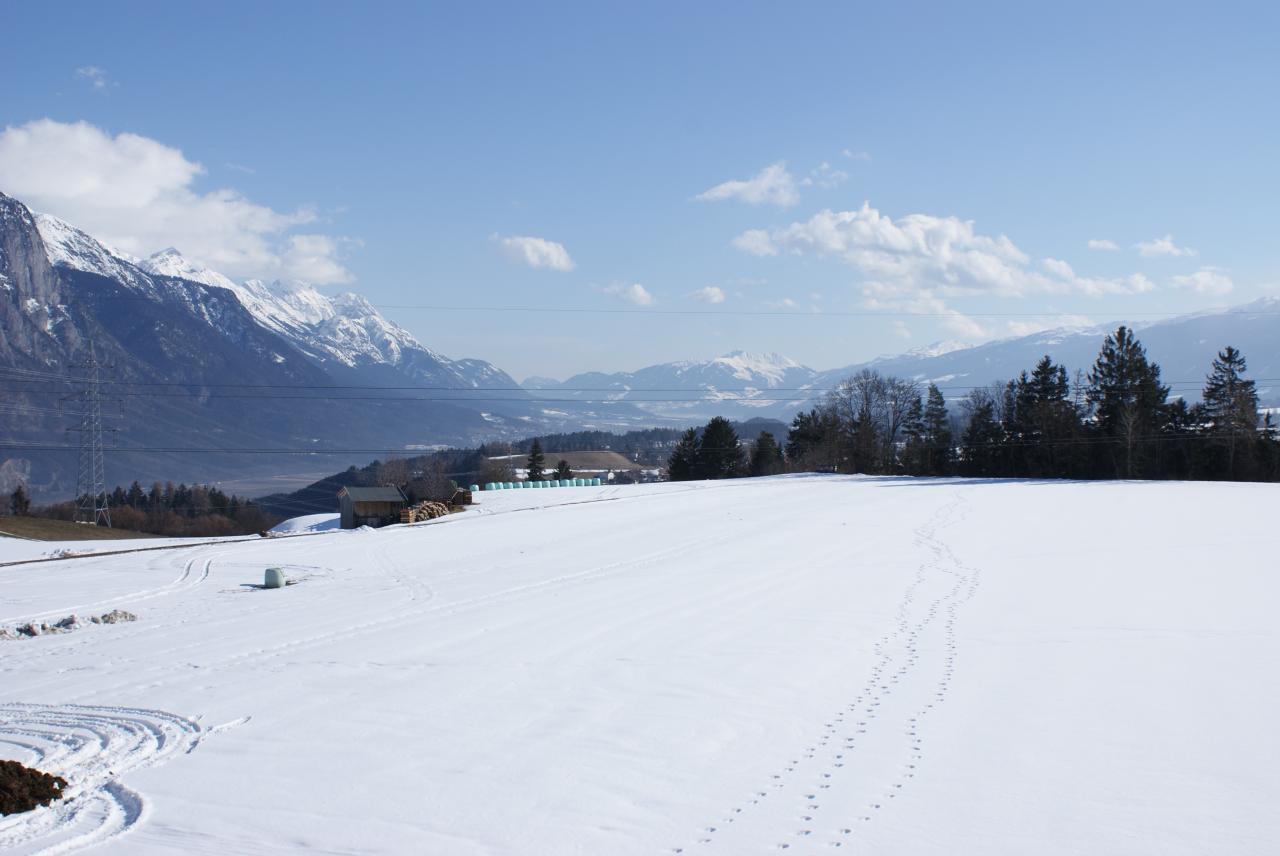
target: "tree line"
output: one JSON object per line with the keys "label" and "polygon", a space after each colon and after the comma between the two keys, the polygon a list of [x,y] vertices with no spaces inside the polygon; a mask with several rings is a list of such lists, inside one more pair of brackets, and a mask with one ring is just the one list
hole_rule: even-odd
{"label": "tree line", "polygon": [[1235,347],[1225,347],[1211,363],[1199,404],[1171,396],[1159,369],[1131,330],[1122,326],[1106,337],[1091,368],[1074,376],[1047,356],[1016,378],[969,391],[951,410],[938,386],[863,370],[841,382],[813,408],[794,417],[783,450],[763,435],[748,457],[735,436],[726,435],[721,424],[687,432],[667,462],[672,479],[719,478],[787,470],[855,473],[1002,477],[1280,480],[1280,439],[1269,415],[1260,419],[1256,382],[1246,377],[1247,360]]}
{"label": "tree line", "polygon": [[[257,533],[270,529],[283,519],[271,514],[249,499],[226,493],[215,486],[166,483],[155,482],[148,490],[135,480],[128,488],[117,486],[103,498],[109,510],[114,528],[164,535],[187,537],[214,537]],[[77,502],[64,502],[33,508],[28,506],[27,513],[48,518],[74,520]]]}

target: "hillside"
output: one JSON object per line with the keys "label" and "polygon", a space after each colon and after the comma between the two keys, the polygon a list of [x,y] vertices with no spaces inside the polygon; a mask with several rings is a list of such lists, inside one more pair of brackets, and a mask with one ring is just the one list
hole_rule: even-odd
{"label": "hillside", "polygon": [[[422,525],[318,534],[4,568],[2,627],[119,607],[139,620],[29,639],[2,640],[6,696],[0,704],[0,753],[71,778],[77,807],[13,816],[0,825],[0,849],[20,854],[75,841],[140,856],[179,852],[539,854],[842,852],[943,854],[1265,853],[1280,834],[1279,744],[1271,738],[1279,650],[1270,528],[1278,485],[1004,482],[830,476],[498,493],[465,513]],[[257,591],[265,567],[281,567],[298,585]],[[1233,508],[1231,526],[1205,526],[1204,508]],[[30,545],[0,538],[0,561]],[[1064,524],[1087,523],[1085,535],[1062,541]]]}

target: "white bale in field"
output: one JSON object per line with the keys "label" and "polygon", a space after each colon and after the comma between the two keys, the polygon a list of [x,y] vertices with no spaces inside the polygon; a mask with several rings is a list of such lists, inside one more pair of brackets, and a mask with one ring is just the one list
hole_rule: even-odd
{"label": "white bale in field", "polygon": [[265,572],[264,581],[264,587],[269,589],[285,587],[286,583],[286,578],[281,568],[267,568]]}

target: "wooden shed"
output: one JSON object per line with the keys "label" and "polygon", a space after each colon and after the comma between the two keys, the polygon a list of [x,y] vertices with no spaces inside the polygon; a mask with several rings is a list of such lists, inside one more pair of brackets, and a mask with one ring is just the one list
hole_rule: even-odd
{"label": "wooden shed", "polygon": [[341,529],[352,529],[362,526],[378,527],[400,522],[400,512],[407,504],[407,499],[396,486],[384,486],[382,487],[343,487],[338,493]]}

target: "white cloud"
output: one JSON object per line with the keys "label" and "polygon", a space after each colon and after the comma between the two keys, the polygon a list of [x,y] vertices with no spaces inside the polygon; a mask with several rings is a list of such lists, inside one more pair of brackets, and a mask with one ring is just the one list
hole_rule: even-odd
{"label": "white cloud", "polygon": [[101,91],[106,91],[109,84],[107,72],[102,68],[95,66],[85,66],[75,69],[76,77],[86,80],[94,90]]}
{"label": "white cloud", "polygon": [[773,230],[750,230],[733,239],[734,246],[756,256],[771,256],[783,252],[836,256],[863,274],[863,294],[883,299],[917,295],[973,296],[978,295],[1017,297],[1035,293],[1128,294],[1151,290],[1155,286],[1141,274],[1118,278],[1078,277],[1063,261],[1047,260],[1052,276],[1032,268],[1031,261],[1008,237],[978,234],[972,221],[916,213],[894,220],[865,204],[857,211],[821,211],[808,220]]}
{"label": "white cloud", "polygon": [[1191,274],[1174,276],[1173,281],[1176,286],[1193,290],[1199,293],[1220,295],[1230,293],[1234,287],[1233,281],[1221,269],[1206,266]]}
{"label": "white cloud", "polygon": [[895,336],[905,339],[911,339],[912,333],[908,326],[901,319],[897,319],[892,322],[891,328]]}
{"label": "white cloud", "polygon": [[833,188],[849,179],[849,174],[845,171],[833,168],[828,162],[824,162],[814,169],[800,182],[802,186],[814,186],[825,189]]}
{"label": "white cloud", "polygon": [[870,161],[873,159],[867,151],[859,151],[848,148],[844,148],[841,153],[845,157],[853,160]]}
{"label": "white cloud", "polygon": [[205,172],[204,167],[186,158],[181,151],[150,138],[124,132],[114,136],[86,122],[65,123],[44,119],[0,130],[0,187],[37,210],[50,213],[135,256],[145,256],[168,246],[177,246],[189,257],[233,277],[304,279],[319,285],[349,282],[353,278],[342,264],[339,251],[345,239],[315,234],[291,234],[297,227],[318,222],[318,214],[307,208],[285,213],[251,201],[230,188],[201,193],[193,189],[194,181]]}
{"label": "white cloud", "polygon": [[778,254],[778,248],[774,245],[768,230],[754,229],[745,232],[732,239],[732,244],[739,249],[750,254],[758,256],[774,256]]}
{"label": "white cloud", "polygon": [[694,299],[704,303],[715,304],[719,304],[724,303],[727,297],[726,292],[718,286],[708,286],[689,294]]}
{"label": "white cloud", "polygon": [[1092,250],[1103,251],[1118,251],[1119,247],[1114,241],[1107,239],[1090,239],[1087,243],[1088,248]]}
{"label": "white cloud", "polygon": [[563,272],[573,271],[575,265],[565,247],[560,243],[536,237],[526,236],[511,236],[498,238],[504,253],[511,259],[536,269],[545,268]]}
{"label": "white cloud", "polygon": [[794,178],[787,170],[784,162],[778,162],[766,167],[750,179],[726,181],[699,194],[694,198],[698,201],[716,201],[735,199],[752,204],[768,203],[785,207],[796,204],[799,200],[799,195],[796,190]]}
{"label": "white cloud", "polygon": [[766,306],[771,309],[780,310],[789,310],[797,308],[798,304],[791,298],[788,297],[777,300],[766,302]]}
{"label": "white cloud", "polygon": [[1051,274],[1063,279],[1069,280],[1075,278],[1075,274],[1070,265],[1066,262],[1058,259],[1050,258],[1044,258],[1041,263],[1043,268]]}
{"label": "white cloud", "polygon": [[650,306],[656,301],[654,297],[641,283],[633,283],[628,285],[621,283],[614,283],[605,288],[605,292],[638,306]]}
{"label": "white cloud", "polygon": [[1135,245],[1142,257],[1157,257],[1161,256],[1182,257],[1197,255],[1197,251],[1193,249],[1175,245],[1172,234],[1168,234],[1150,241],[1140,242]]}

